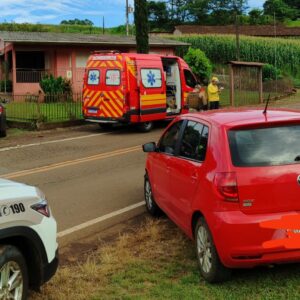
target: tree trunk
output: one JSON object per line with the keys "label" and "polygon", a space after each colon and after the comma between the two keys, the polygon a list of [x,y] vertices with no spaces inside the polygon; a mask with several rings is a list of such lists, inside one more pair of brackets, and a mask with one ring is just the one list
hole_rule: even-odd
{"label": "tree trunk", "polygon": [[137,53],[149,53],[149,46],[148,27],[148,20],[147,5],[147,1],[145,0],[135,0],[135,9],[134,13],[136,32]]}

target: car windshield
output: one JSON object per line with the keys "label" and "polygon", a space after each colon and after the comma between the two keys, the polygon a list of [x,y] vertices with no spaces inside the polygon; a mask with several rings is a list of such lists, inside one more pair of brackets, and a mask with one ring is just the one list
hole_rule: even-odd
{"label": "car windshield", "polygon": [[233,165],[241,167],[254,166],[269,166],[276,165],[295,164],[300,163],[300,125],[286,125],[274,127],[253,129],[237,130],[230,130],[228,134],[232,161]]}

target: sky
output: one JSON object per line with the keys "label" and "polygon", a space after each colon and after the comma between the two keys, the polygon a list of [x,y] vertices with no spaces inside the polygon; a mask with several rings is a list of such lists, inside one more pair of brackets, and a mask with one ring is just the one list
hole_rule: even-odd
{"label": "sky", "polygon": [[[32,23],[53,24],[58,24],[63,20],[67,20],[76,18],[81,19],[89,19],[97,26],[102,26],[103,15],[105,20],[105,27],[114,27],[125,23],[125,0],[0,0],[0,22]],[[248,6],[252,8],[257,7],[262,7],[264,1],[260,0],[248,0]],[[128,0],[130,5],[133,6],[133,0]],[[130,23],[134,19],[130,16]]]}

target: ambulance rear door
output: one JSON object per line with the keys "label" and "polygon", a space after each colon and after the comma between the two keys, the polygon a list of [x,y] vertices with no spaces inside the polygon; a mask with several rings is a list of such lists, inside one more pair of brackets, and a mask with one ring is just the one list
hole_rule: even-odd
{"label": "ambulance rear door", "polygon": [[101,102],[101,110],[104,116],[105,117],[115,119],[121,118],[123,116],[124,106],[124,99],[125,97],[123,87],[124,74],[123,69],[123,63],[122,56],[117,54],[118,55],[113,55],[107,56],[107,60],[102,63],[102,75],[103,79],[101,82],[100,88],[102,101]]}
{"label": "ambulance rear door", "polygon": [[137,60],[138,86],[140,102],[140,121],[145,122],[154,120],[165,119],[166,117],[166,87],[165,80],[162,63],[160,57],[152,57],[154,58],[142,59]]}

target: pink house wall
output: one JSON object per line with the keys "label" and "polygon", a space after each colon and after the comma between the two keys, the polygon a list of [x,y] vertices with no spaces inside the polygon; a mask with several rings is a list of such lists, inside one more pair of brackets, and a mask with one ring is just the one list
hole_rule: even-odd
{"label": "pink house wall", "polygon": [[[74,93],[81,93],[83,83],[83,79],[85,67],[85,61],[88,57],[90,53],[96,50],[104,50],[103,47],[67,47],[59,46],[61,47],[49,46],[51,47],[43,46],[40,47],[36,46],[16,46],[12,48],[13,52],[13,92],[15,95],[38,94],[41,89],[39,83],[24,83],[16,82],[16,57],[15,55],[16,51],[44,51],[46,58],[46,64],[45,68],[47,73],[51,73],[56,77],[60,76],[68,79],[71,81]],[[150,53],[154,53],[166,55],[174,55],[174,50],[171,48],[153,48]],[[131,48],[126,50],[122,49],[121,51],[131,52],[135,52],[136,48]]]}

